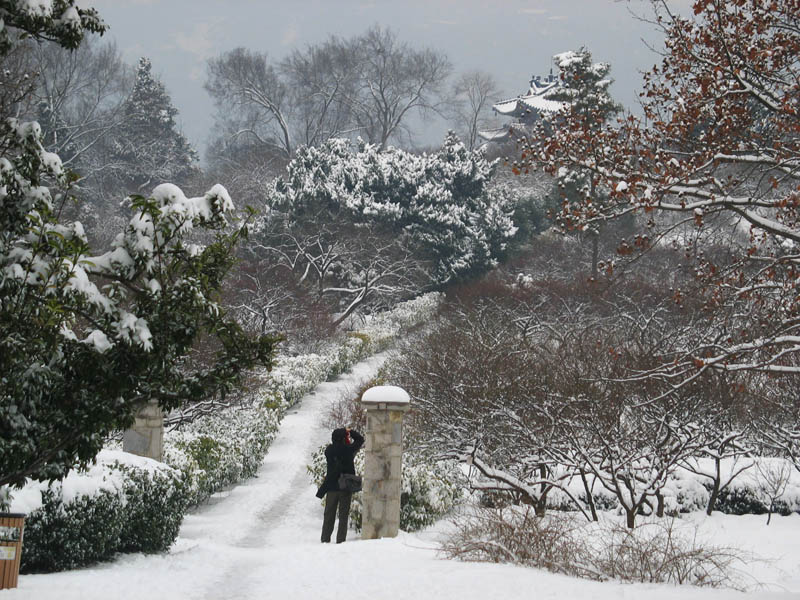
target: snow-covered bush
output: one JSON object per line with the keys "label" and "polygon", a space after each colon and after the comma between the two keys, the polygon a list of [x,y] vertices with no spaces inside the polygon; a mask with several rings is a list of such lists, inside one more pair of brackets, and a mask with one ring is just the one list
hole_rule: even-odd
{"label": "snow-covered bush", "polygon": [[210,417],[199,419],[183,428],[166,434],[164,442],[165,462],[183,473],[186,497],[190,505],[196,505],[204,501],[214,492],[254,475],[278,430],[281,413],[279,409],[266,406],[263,397],[259,395],[246,406],[228,408]]}
{"label": "snow-covered bush", "polygon": [[109,558],[116,552],[124,518],[124,504],[123,495],[119,490],[99,489],[93,494],[84,494],[68,502],[64,502],[57,486],[42,490],[41,507],[27,516],[25,527],[21,567],[22,573],[59,571],[78,567]]}
{"label": "snow-covered bush", "polygon": [[427,461],[422,457],[409,454],[403,469],[401,485],[401,526],[407,531],[414,531],[422,529],[432,524],[451,510],[462,497],[464,488],[460,469],[454,461],[434,462]]}
{"label": "snow-covered bush", "polygon": [[[720,493],[714,509],[725,514],[766,514],[770,512],[783,515],[800,512],[800,475],[788,459],[769,457],[747,458],[743,470],[741,462],[728,458],[721,460],[721,471],[724,479],[733,478]],[[704,511],[708,504],[712,485],[710,479],[679,466],[670,475],[662,489],[666,516]],[[597,510],[616,511],[620,508],[615,494],[602,486],[594,476],[586,475]],[[569,511],[575,509],[575,505],[567,494],[558,489],[553,489],[548,496],[548,508]],[[565,484],[575,498],[586,504],[585,491],[579,477],[575,476]],[[695,459],[693,465],[695,469],[701,469],[709,459]],[[769,481],[765,474],[778,473],[782,481]],[[653,514],[653,506],[646,504],[641,514]]]}
{"label": "snow-covered bush", "polygon": [[367,336],[371,351],[376,352],[384,350],[400,336],[406,335],[411,331],[423,324],[430,322],[439,309],[444,299],[444,294],[432,292],[398,304],[391,310],[367,316],[365,325],[360,329],[360,333]]}
{"label": "snow-covered bush", "polygon": [[159,552],[169,547],[177,535],[186,505],[180,472],[158,462],[116,451],[102,451],[96,464],[83,471],[72,471],[64,480],[51,483],[38,482],[29,484],[12,498],[11,511],[27,513],[21,568],[23,572],[54,571],[74,568],[110,558],[119,551]]}
{"label": "snow-covered bush", "polygon": [[[404,456],[401,475],[401,500],[400,529],[407,531],[417,531],[432,524],[451,510],[461,498],[464,484],[458,465],[452,461],[436,462],[406,452]],[[321,485],[326,472],[325,446],[321,446],[314,454],[308,469],[314,483],[317,487]],[[352,498],[350,509],[350,524],[356,531],[360,531],[362,526],[362,495],[356,492]],[[357,472],[363,472],[364,460],[364,451],[357,454],[354,460]]]}
{"label": "snow-covered bush", "polygon": [[347,371],[352,365],[368,356],[386,349],[400,336],[431,319],[438,309],[443,299],[443,294],[432,292],[399,304],[392,309],[368,317],[364,326],[327,346],[318,353],[278,357],[269,375],[269,379],[263,391],[271,405],[286,408],[291,406],[320,383]]}
{"label": "snow-covered bush", "polygon": [[152,553],[164,551],[169,548],[177,537],[187,505],[188,499],[185,494],[185,487],[182,477],[177,472],[165,469],[148,470],[123,464],[115,464],[114,468],[119,470],[125,477],[123,488],[125,495],[124,517],[117,550],[121,552],[137,552]]}
{"label": "snow-covered bush", "polygon": [[441,548],[448,557],[480,562],[507,562],[545,569],[563,574],[602,581],[613,579],[632,582],[666,583],[715,587],[743,588],[740,569],[745,565],[742,553],[730,548],[710,546],[699,540],[695,526],[672,519],[655,520],[631,530],[613,519],[589,523],[574,514],[551,513],[539,518],[531,507],[512,507],[499,510],[480,509],[460,515],[455,528]]}

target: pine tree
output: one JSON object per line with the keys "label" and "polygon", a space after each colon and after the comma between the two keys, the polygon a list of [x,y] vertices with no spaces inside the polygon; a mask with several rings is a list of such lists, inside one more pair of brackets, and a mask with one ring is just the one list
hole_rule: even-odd
{"label": "pine tree", "polygon": [[488,161],[481,152],[468,150],[451,132],[438,152],[420,156],[392,147],[382,151],[379,146],[360,142],[353,152],[348,140],[334,139],[317,148],[301,147],[288,166],[286,176],[277,180],[271,202],[274,209],[288,213],[294,222],[315,218],[329,221],[335,215],[346,215],[352,223],[380,225],[389,228],[396,235],[408,236],[421,256],[432,263],[430,278],[438,285],[485,272],[502,256],[516,231],[511,217],[515,200],[511,191],[503,187],[490,185],[497,163]]}
{"label": "pine tree", "polygon": [[197,154],[183,134],[178,130],[175,118],[178,114],[164,85],[153,76],[151,61],[143,57],[139,61],[133,90],[124,107],[125,123],[117,135],[112,145],[112,152],[121,165],[116,174],[118,182],[128,191],[139,191],[167,181],[183,185],[196,169]]}
{"label": "pine tree", "polygon": [[[569,51],[555,55],[554,59],[561,72],[562,85],[558,86],[546,95],[547,99],[565,103],[571,118],[581,122],[587,130],[599,130],[607,120],[620,112],[623,108],[611,98],[609,88],[613,81],[609,78],[610,64],[601,62],[593,63],[590,51],[583,47],[576,51]],[[610,190],[597,186],[594,178],[589,170],[579,168],[565,169],[559,171],[555,184],[554,194],[562,204],[574,201],[595,203],[598,207],[607,200]],[[600,224],[594,224],[587,229],[592,241],[592,277],[596,280],[601,230]],[[557,122],[553,125],[559,127]]]}

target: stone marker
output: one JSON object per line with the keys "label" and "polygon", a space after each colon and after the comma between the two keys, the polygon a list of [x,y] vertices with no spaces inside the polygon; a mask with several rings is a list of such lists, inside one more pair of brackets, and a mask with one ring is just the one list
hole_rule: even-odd
{"label": "stone marker", "polygon": [[163,462],[163,412],[156,401],[149,401],[136,415],[134,425],[123,433],[123,451],[157,460]]}
{"label": "stone marker", "polygon": [[376,386],[365,391],[361,400],[367,412],[366,448],[363,492],[362,539],[374,539],[384,537],[395,537],[399,529],[400,514],[403,423],[403,414],[410,408],[410,399],[408,393],[396,386]]}

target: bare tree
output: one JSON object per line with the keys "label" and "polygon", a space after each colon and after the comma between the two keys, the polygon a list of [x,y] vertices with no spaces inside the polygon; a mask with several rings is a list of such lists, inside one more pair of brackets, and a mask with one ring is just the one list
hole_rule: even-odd
{"label": "bare tree", "polygon": [[639,213],[653,228],[648,237],[658,235],[656,215],[671,214],[694,223],[700,248],[705,245],[701,234],[715,219],[741,233],[723,262],[697,252],[696,273],[708,311],[709,327],[686,343],[683,353],[647,374],[675,385],[689,385],[708,370],[727,372],[747,370],[776,374],[800,374],[800,363],[791,359],[800,354],[800,305],[797,301],[800,233],[798,226],[798,191],[800,155],[796,101],[800,88],[797,59],[800,43],[796,1],[782,0],[767,3],[696,0],[689,17],[678,16],[666,0],[654,0],[657,22],[665,34],[666,47],[662,63],[646,74],[642,94],[644,119],[629,115],[615,123],[596,127],[574,112],[561,112],[564,124],[547,137],[533,136],[529,147],[523,148],[519,168],[543,159],[551,174],[566,169],[584,169],[600,185],[610,190],[607,201],[599,203],[589,196],[564,202],[561,217],[565,224],[584,230],[629,213]]}
{"label": "bare tree", "polygon": [[355,116],[355,120],[363,130],[368,140],[384,149],[390,139],[408,131],[407,118],[414,110],[424,116],[432,112],[439,112],[443,104],[441,96],[442,88],[452,69],[449,59],[444,53],[432,49],[416,50],[405,43],[400,42],[393,31],[375,26],[352,42],[357,58],[359,88],[356,94],[348,99]]}
{"label": "bare tree", "polygon": [[756,467],[759,493],[766,502],[768,506],[768,516],[766,524],[769,525],[771,521],[771,517],[776,508],[776,504],[784,494],[787,488],[791,475],[791,468],[790,463],[782,458],[763,458],[756,462]]}
{"label": "bare tree", "polygon": [[428,113],[439,109],[441,100],[439,94],[450,71],[450,64],[444,54],[428,49],[419,51],[399,42],[392,31],[373,28],[361,36],[346,40],[333,37],[322,43],[295,51],[280,62],[271,62],[267,56],[241,47],[208,60],[208,78],[205,87],[218,107],[217,126],[230,144],[252,139],[264,151],[290,159],[298,145],[317,145],[333,137],[346,137],[356,133],[385,149],[389,139],[408,132],[407,119],[412,112]]}
{"label": "bare tree", "polygon": [[33,57],[36,44],[32,42],[18,41],[11,46],[7,53],[0,53],[0,114],[1,118],[18,117],[22,114],[26,114],[32,104],[31,93],[35,85],[36,77],[36,66]]}
{"label": "bare tree", "polygon": [[486,126],[488,113],[493,100],[500,95],[495,79],[491,74],[477,70],[462,73],[452,86],[451,96],[455,101],[451,120],[467,146],[470,150],[474,149],[478,141],[478,132],[481,128]]}
{"label": "bare tree", "polygon": [[88,178],[107,167],[109,158],[101,149],[103,140],[124,121],[122,108],[131,86],[130,70],[124,63],[114,43],[101,44],[88,37],[86,42],[73,51],[68,51],[53,42],[34,45],[33,55],[38,72],[34,97],[36,116],[43,128],[48,149],[60,155],[64,165],[79,172],[82,178]]}
{"label": "bare tree", "polygon": [[312,221],[302,224],[290,223],[284,214],[272,211],[268,217],[266,226],[251,244],[251,251],[259,253],[270,268],[292,274],[297,286],[308,289],[318,300],[326,302],[336,314],[331,324],[335,328],[344,322],[356,311],[368,305],[385,307],[400,299],[412,296],[423,276],[419,260],[414,256],[405,236],[397,236],[376,226],[363,225],[356,228],[344,222]]}
{"label": "bare tree", "polygon": [[291,119],[298,143],[314,146],[334,137],[345,137],[360,130],[354,121],[351,108],[345,100],[355,93],[357,78],[356,58],[348,43],[335,37],[320,44],[308,47],[303,51],[295,50],[279,64],[280,72],[292,96],[291,104],[294,110]]}
{"label": "bare tree", "polygon": [[242,137],[251,137],[270,151],[290,158],[294,147],[288,116],[290,91],[282,80],[278,71],[269,61],[267,55],[240,47],[208,60],[208,78],[205,87],[216,104],[221,125],[231,139]]}

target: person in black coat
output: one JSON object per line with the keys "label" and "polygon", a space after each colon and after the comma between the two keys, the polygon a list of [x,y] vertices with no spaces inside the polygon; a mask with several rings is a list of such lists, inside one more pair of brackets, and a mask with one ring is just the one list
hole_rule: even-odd
{"label": "person in black coat", "polygon": [[331,437],[332,443],[326,447],[325,452],[327,464],[327,470],[325,478],[317,493],[317,498],[325,497],[325,507],[321,540],[324,544],[330,542],[336,516],[338,511],[338,524],[336,542],[341,543],[345,541],[347,533],[349,512],[352,496],[351,492],[340,490],[338,482],[339,476],[344,473],[355,474],[354,457],[364,443],[364,437],[358,432],[349,428],[339,428],[332,431]]}

